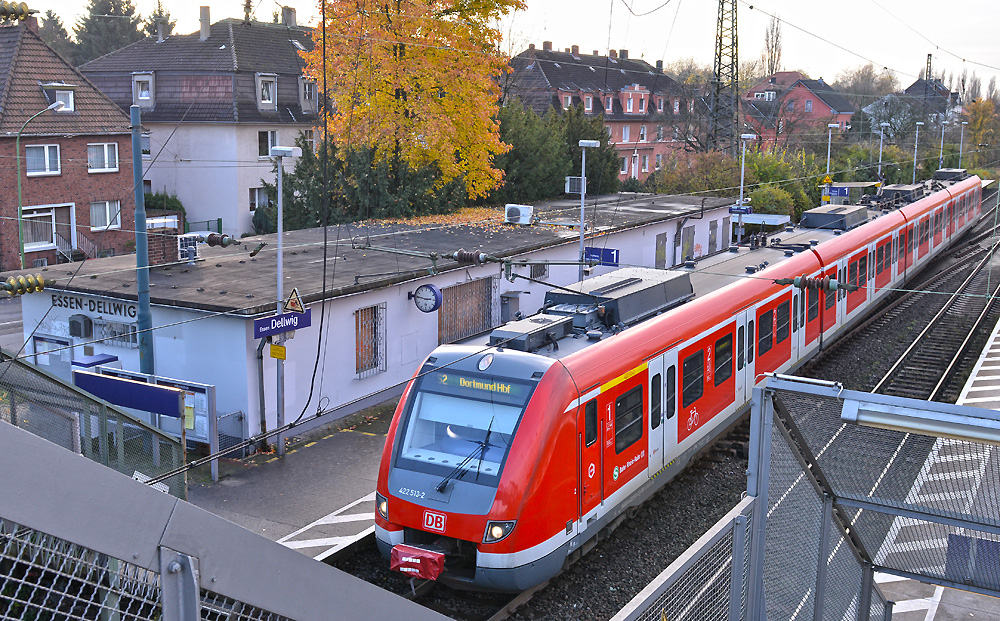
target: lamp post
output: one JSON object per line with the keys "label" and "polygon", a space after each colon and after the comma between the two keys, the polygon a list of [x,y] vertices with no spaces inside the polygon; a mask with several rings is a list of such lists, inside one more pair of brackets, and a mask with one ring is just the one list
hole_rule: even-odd
{"label": "lamp post", "polygon": [[826,172],[828,177],[830,170],[830,158],[831,154],[832,132],[833,128],[839,128],[839,124],[834,123],[830,123],[828,126],[828,144],[827,165]]}
{"label": "lamp post", "polygon": [[918,121],[916,123],[916,130],[914,152],[913,168],[913,172],[911,184],[915,184],[916,171],[917,161],[917,151],[919,139],[919,128],[924,125],[924,122]]}
{"label": "lamp post", "polygon": [[586,184],[586,148],[597,148],[601,144],[599,140],[580,140],[578,144],[581,148],[582,153],[581,172],[581,181],[580,228],[579,269],[579,280],[582,281],[584,276],[585,245],[585,206]]}
{"label": "lamp post", "polygon": [[22,132],[28,123],[42,114],[47,111],[61,109],[64,105],[62,101],[56,101],[44,109],[36,113],[30,117],[23,123],[16,136],[15,156],[17,171],[17,181],[18,203],[17,215],[20,259],[20,269],[24,269],[25,256],[24,247],[23,221],[22,212],[23,207],[22,192],[21,169],[20,141]]}
{"label": "lamp post", "polygon": [[946,126],[944,122],[942,122],[941,133],[941,138],[939,152],[939,164],[938,168],[939,170],[943,168],[943,149],[945,129]]}
{"label": "lamp post", "polygon": [[740,196],[738,204],[739,212],[738,222],[739,234],[739,238],[738,243],[742,244],[743,230],[743,226],[742,213],[745,201],[744,196],[745,162],[746,142],[749,140],[755,140],[759,137],[756,134],[741,134],[740,138],[742,146],[741,161],[741,169]]}
{"label": "lamp post", "polygon": [[882,177],[882,166],[883,144],[885,128],[889,127],[891,123],[885,122],[881,122],[880,125],[881,128],[880,135],[879,164],[878,165],[878,176],[881,183]]}
{"label": "lamp post", "polygon": [[[290,147],[274,146],[270,148],[269,155],[277,159],[277,292],[276,315],[280,315],[282,310],[283,294],[283,173],[283,157],[301,157],[301,147]],[[283,358],[276,358],[277,373],[276,394],[276,426],[280,429],[284,424],[284,362]],[[277,439],[278,445],[277,451],[279,456],[283,456],[285,451],[284,432],[280,432]],[[282,346],[285,341],[285,333],[280,333],[278,337],[278,345]]]}
{"label": "lamp post", "polygon": [[962,160],[964,140],[964,129],[968,122],[962,120],[961,124],[960,145],[959,166],[957,167],[962,168]]}

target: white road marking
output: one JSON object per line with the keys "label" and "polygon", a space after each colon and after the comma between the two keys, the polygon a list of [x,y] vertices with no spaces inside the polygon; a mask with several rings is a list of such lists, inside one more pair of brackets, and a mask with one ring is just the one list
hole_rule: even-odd
{"label": "white road marking", "polygon": [[[348,513],[348,511],[363,503],[374,502],[375,498],[375,491],[342,507],[281,538],[277,541],[290,549],[301,550],[312,548],[326,548],[312,558],[321,562],[342,547],[356,539],[365,537],[374,532],[374,515],[372,511],[366,511],[362,513]],[[300,535],[318,526],[337,524],[349,524],[351,523],[371,523],[369,527],[357,534],[338,536],[330,536],[307,539],[294,539]]]}
{"label": "white road marking", "polygon": [[[318,525],[327,524],[337,522],[333,518],[345,512],[349,509],[364,502],[373,502],[375,498],[375,491],[345,506],[340,508],[329,514],[288,535],[278,540],[278,543],[284,543],[304,532],[305,532]],[[373,520],[373,516],[369,516]]]}

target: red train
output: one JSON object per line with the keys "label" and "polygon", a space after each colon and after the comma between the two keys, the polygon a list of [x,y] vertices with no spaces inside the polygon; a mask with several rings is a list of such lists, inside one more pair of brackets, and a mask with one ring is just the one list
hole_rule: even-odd
{"label": "red train", "polygon": [[[503,327],[491,336],[491,346],[453,345],[439,347],[426,359],[403,395],[388,434],[377,483],[376,536],[380,550],[397,571],[471,587],[513,591],[529,588],[555,575],[571,556],[579,555],[600,530],[654,493],[748,406],[753,387],[768,372],[786,372],[801,364],[863,314],[867,307],[910,276],[975,221],[981,210],[981,180],[960,175],[920,185],[925,195],[846,232],[796,230],[786,236],[806,243],[782,245],[790,256],[746,278],[717,276],[723,268],[736,275],[730,257],[745,258],[747,253],[718,255],[713,276],[701,276],[707,292],[694,296],[687,271],[624,270],[572,285],[579,295],[553,289],[539,314]],[[797,289],[773,281],[802,275],[858,285],[856,292]],[[644,309],[636,301],[656,299]],[[828,238],[810,244],[808,236]]]}

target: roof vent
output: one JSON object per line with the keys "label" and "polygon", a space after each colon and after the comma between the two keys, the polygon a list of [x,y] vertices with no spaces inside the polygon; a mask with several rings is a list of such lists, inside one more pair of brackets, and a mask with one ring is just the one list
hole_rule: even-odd
{"label": "roof vent", "polygon": [[505,222],[510,224],[531,225],[533,214],[533,206],[528,205],[508,204],[505,207]]}
{"label": "roof vent", "polygon": [[200,32],[199,41],[205,41],[209,38],[211,29],[210,12],[210,7],[206,6],[200,6]]}

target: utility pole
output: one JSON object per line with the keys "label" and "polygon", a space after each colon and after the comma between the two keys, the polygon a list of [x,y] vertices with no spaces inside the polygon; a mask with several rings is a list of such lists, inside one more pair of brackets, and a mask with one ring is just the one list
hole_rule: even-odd
{"label": "utility pole", "polygon": [[738,56],[737,11],[736,0],[719,0],[714,62],[709,117],[709,134],[708,143],[710,148],[730,153],[734,153],[736,139],[740,125],[739,119],[738,90]]}
{"label": "utility pole", "polygon": [[135,210],[136,270],[138,295],[137,322],[140,362],[140,372],[152,375],[154,371],[151,310],[150,305],[148,253],[148,239],[144,201],[140,107],[132,104],[130,111]]}

